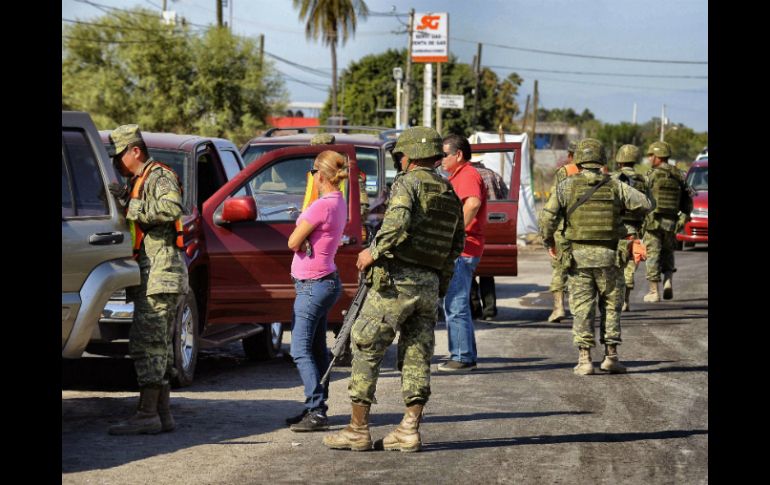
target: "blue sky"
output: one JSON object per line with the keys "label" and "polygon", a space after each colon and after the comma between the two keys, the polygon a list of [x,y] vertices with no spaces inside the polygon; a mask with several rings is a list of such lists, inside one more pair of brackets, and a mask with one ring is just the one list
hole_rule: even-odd
{"label": "blue sky", "polygon": [[[613,123],[631,121],[634,102],[637,106],[637,121],[641,123],[660,116],[662,104],[666,104],[666,115],[672,122],[684,124],[698,131],[708,131],[708,4],[706,0],[489,0],[464,1],[414,0],[409,1],[367,0],[371,12],[390,12],[407,13],[411,7],[417,12],[449,12],[450,51],[462,62],[471,63],[476,51],[476,42],[482,42],[482,65],[491,67],[501,78],[515,70],[524,80],[518,100],[523,109],[527,95],[534,92],[534,79],[538,80],[540,106],[547,108],[573,108],[577,113],[588,107],[601,121]],[[232,5],[233,29],[236,34],[255,37],[264,33],[266,52],[302,65],[331,73],[330,49],[305,38],[304,26],[290,0],[228,0]],[[405,17],[372,16],[358,24],[357,34],[338,50],[339,70],[364,56],[406,46]],[[331,78],[307,73],[280,61],[275,66],[289,77],[285,81],[292,101],[325,101]],[[215,24],[215,0],[167,0],[167,6],[196,25]],[[102,10],[78,0],[62,0],[62,19],[86,20],[105,15]],[[143,7],[159,10],[163,0],[87,0],[94,3],[122,8]],[[695,62],[691,63],[632,62],[578,57],[570,54],[619,58]],[[491,44],[569,54],[555,55],[496,47]],[[230,6],[224,8],[224,20],[230,20]],[[542,72],[536,70],[581,72],[585,74]]]}

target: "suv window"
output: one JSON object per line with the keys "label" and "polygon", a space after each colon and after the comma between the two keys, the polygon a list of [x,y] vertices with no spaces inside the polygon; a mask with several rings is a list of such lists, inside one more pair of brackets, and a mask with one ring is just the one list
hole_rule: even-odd
{"label": "suv window", "polygon": [[93,149],[82,130],[70,130],[62,129],[62,217],[80,217],[109,216],[109,212],[102,175]]}
{"label": "suv window", "polygon": [[157,149],[148,147],[148,151],[150,156],[160,162],[170,167],[177,175],[181,184],[182,184],[184,209],[185,214],[189,214],[191,209],[191,191],[189,187],[189,176],[188,169],[189,163],[187,160],[187,153],[182,151]]}
{"label": "suv window", "polygon": [[693,167],[690,171],[687,177],[686,183],[695,190],[703,190],[708,191],[708,167]]}
{"label": "suv window", "polygon": [[243,160],[246,167],[266,153],[270,151],[293,146],[297,145],[283,144],[272,144],[268,145],[267,144],[263,145],[250,145],[242,155]]}
{"label": "suv window", "polygon": [[375,148],[356,147],[356,158],[360,171],[366,174],[366,191],[369,196],[376,197],[379,192],[379,156],[380,150]]}

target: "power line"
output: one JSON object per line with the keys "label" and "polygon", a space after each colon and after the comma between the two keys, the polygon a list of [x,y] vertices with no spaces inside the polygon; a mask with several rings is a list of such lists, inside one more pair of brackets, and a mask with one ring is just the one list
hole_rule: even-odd
{"label": "power line", "polygon": [[[85,42],[105,43],[110,44],[156,44],[159,42],[155,39],[153,40],[131,41],[114,40],[104,39],[94,39],[96,38],[89,39],[62,34],[62,37],[68,39],[73,40],[77,40]],[[184,40],[177,38],[171,37],[169,38],[163,38],[163,40]]]}
{"label": "power line", "polygon": [[483,66],[486,67],[496,69],[504,69],[508,70],[541,72],[563,74],[588,75],[616,76],[621,77],[634,77],[657,78],[682,79],[708,79],[708,76],[669,75],[641,74],[612,73],[594,72],[568,71],[539,69],[533,68],[525,68],[506,66]]}
{"label": "power line", "polygon": [[275,71],[284,76],[287,80],[301,84],[320,91],[327,92],[328,90],[328,86],[323,84],[310,82],[301,80],[287,74],[277,69]]}
{"label": "power line", "polygon": [[551,51],[527,48],[497,44],[465,39],[454,37],[450,37],[451,40],[476,44],[482,43],[483,45],[507,49],[553,55],[571,57],[587,58],[619,61],[632,62],[658,63],[671,64],[708,64],[707,61],[664,60],[656,59],[652,59],[630,58],[603,56],[563,52]]}
{"label": "power line", "polygon": [[81,21],[62,18],[62,21],[66,22],[98,27],[102,27],[107,28],[111,30],[129,30],[142,31],[154,33],[162,33],[163,31],[156,29],[152,29],[137,27],[132,27],[120,25],[114,25]]}
{"label": "power line", "polygon": [[580,84],[596,86],[627,88],[643,90],[654,90],[673,91],[682,92],[703,93],[707,93],[709,90],[680,89],[641,86],[621,85],[601,83],[577,81],[547,78],[538,77],[538,80],[545,80],[553,82],[558,82],[576,84]]}
{"label": "power line", "polygon": [[[118,11],[127,13],[140,15],[151,18],[156,19],[161,17],[158,15],[145,13],[145,12],[124,9],[101,4],[87,0],[74,0],[74,1],[92,6],[106,13],[109,13],[109,11]],[[196,24],[185,20],[185,24],[189,25],[204,28],[209,28],[209,26],[207,25]]]}
{"label": "power line", "polygon": [[328,78],[331,74],[323,71],[296,63],[283,58],[271,53],[264,51],[264,54],[272,58],[289,65],[304,71],[308,73],[316,75],[321,77]]}

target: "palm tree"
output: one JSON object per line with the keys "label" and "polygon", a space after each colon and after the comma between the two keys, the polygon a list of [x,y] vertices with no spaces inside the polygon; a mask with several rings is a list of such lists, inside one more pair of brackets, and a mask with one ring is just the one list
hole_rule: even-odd
{"label": "palm tree", "polygon": [[350,33],[354,35],[357,23],[357,16],[365,19],[369,12],[368,8],[363,0],[293,0],[294,7],[299,9],[299,16],[300,20],[306,21],[306,37],[317,41],[320,35],[323,44],[331,46],[332,66],[332,116],[337,116],[337,63],[336,48],[339,42],[344,45]]}

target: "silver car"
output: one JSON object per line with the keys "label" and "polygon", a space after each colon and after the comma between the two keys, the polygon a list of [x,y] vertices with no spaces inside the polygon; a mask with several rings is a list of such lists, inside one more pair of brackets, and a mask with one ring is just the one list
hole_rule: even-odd
{"label": "silver car", "polygon": [[140,274],[137,262],[132,259],[131,239],[128,227],[122,212],[107,189],[109,183],[119,181],[90,115],[82,112],[62,111],[62,358],[79,358],[87,346],[107,301],[116,290],[140,284]]}

